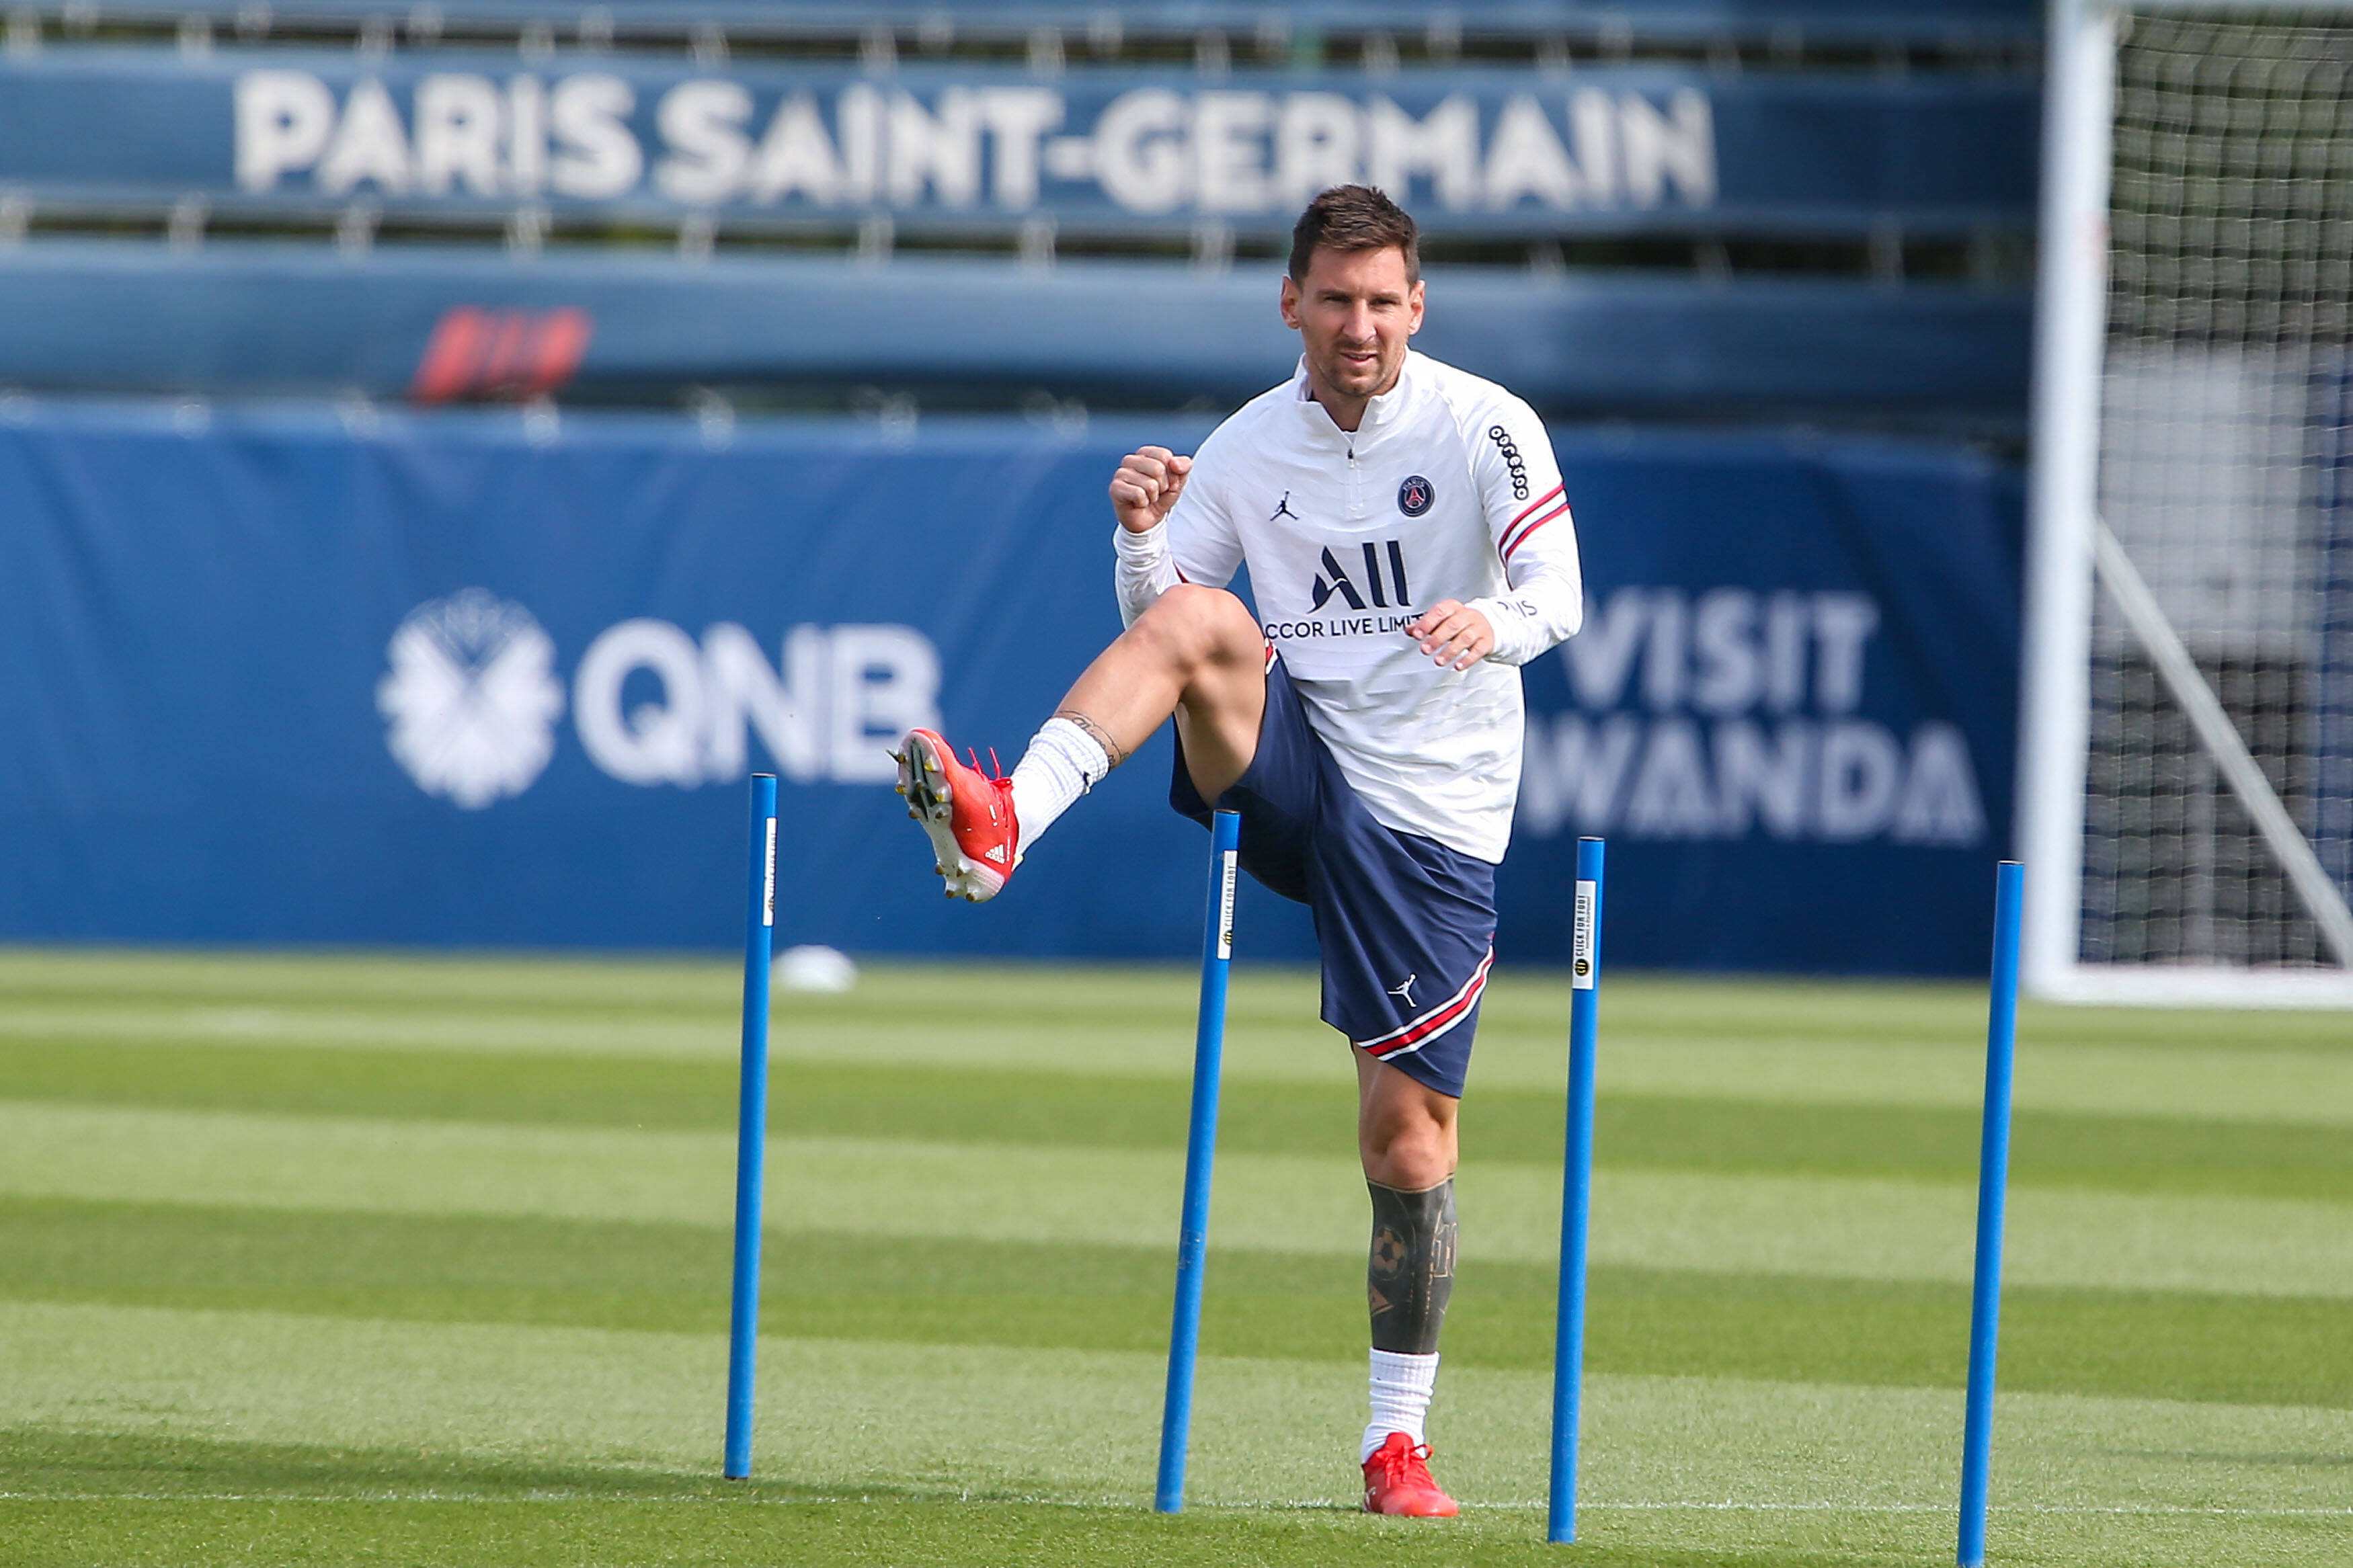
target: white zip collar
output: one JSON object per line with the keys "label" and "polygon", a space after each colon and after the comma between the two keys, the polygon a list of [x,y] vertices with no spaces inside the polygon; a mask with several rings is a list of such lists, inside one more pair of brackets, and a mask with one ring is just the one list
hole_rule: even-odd
{"label": "white zip collar", "polygon": [[1409,350],[1396,383],[1388,392],[1370,397],[1357,430],[1352,432],[1340,429],[1327,409],[1314,396],[1303,353],[1297,362],[1293,381],[1295,398],[1302,405],[1308,427],[1318,436],[1335,442],[1352,453],[1370,445],[1402,419],[1415,390],[1417,353]]}

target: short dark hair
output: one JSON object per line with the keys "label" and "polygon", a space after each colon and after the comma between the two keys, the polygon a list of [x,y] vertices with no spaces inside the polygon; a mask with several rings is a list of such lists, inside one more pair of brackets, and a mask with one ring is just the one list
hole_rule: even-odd
{"label": "short dark hair", "polygon": [[1288,276],[1303,286],[1314,251],[1321,246],[1345,252],[1368,251],[1395,247],[1403,253],[1409,284],[1419,280],[1419,230],[1412,217],[1376,187],[1347,184],[1324,190],[1311,202],[1294,225]]}

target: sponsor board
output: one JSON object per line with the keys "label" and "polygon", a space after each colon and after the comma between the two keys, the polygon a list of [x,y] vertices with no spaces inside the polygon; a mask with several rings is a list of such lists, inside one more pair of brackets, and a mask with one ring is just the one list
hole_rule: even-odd
{"label": "sponsor board", "polygon": [[1588,835],[1641,840],[1737,840],[1753,837],[1796,842],[1854,843],[1870,840],[1947,848],[1986,847],[1989,832],[1969,745],[1962,730],[1944,719],[1894,725],[1859,713],[1883,614],[1870,595],[1854,592],[1768,593],[1725,585],[1694,595],[1680,588],[1620,587],[1589,609],[1584,631],[1558,649],[1577,708],[1529,716],[1516,831],[1521,836]]}
{"label": "sponsor board", "polygon": [[[746,776],[754,741],[785,780],[887,785],[896,775],[889,750],[913,727],[938,727],[939,654],[930,640],[913,627],[892,625],[794,626],[784,634],[775,665],[748,628],[724,621],[708,627],[699,642],[669,621],[639,616],[611,626],[589,643],[574,673],[571,709],[577,739],[590,761],[609,779],[643,787],[733,783]],[[394,633],[378,696],[391,752],[419,787],[470,810],[526,791],[553,754],[565,693],[556,676],[557,649],[528,610],[477,587],[417,606]]]}
{"label": "sponsor board", "polygon": [[[0,485],[18,500],[0,554],[0,934],[45,941],[731,948],[743,938],[745,773],[781,776],[775,918],[780,938],[862,952],[1180,957],[1201,952],[1200,829],[1168,810],[1171,747],[1155,738],[1059,821],[999,898],[979,910],[939,897],[930,847],[892,792],[885,748],[904,726],[925,723],[1008,764],[1083,665],[1119,632],[1102,486],[1123,454],[1153,440],[1190,450],[1208,423],[1101,419],[1077,438],[1010,421],[932,422],[902,445],[852,427],[780,422],[710,448],[691,423],[570,417],[557,444],[487,416],[391,416],[364,437],[328,414],[242,410],[195,433],[154,413],[93,405],[0,420]],[[1587,629],[1524,669],[1528,717],[1519,823],[1497,881],[1500,962],[1569,963],[1577,833],[1610,837],[1609,951],[1617,966],[1981,973],[1992,858],[2008,836],[2020,501],[2017,476],[1971,456],[1912,445],[1612,433],[1556,429],[1591,584]],[[1234,895],[1249,961],[1312,960],[1313,923],[1243,875]],[[1370,605],[1361,551],[1333,552]],[[1416,595],[1444,587],[1412,560]]]}

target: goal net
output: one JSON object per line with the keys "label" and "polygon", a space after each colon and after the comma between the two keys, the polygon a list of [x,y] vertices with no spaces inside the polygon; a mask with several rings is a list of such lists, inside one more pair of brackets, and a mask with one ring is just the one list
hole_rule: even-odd
{"label": "goal net", "polygon": [[2021,838],[2042,897],[2030,920],[2028,980],[2042,994],[2086,999],[2266,1004],[2353,1002],[2353,1],[2336,6],[2060,3],[2053,15],[2022,782]]}

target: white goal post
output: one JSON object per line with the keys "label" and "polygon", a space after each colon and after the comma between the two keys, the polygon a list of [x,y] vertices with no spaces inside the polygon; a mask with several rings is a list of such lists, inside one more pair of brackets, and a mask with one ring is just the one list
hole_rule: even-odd
{"label": "white goal post", "polygon": [[2021,975],[2035,994],[2060,1000],[2179,1005],[2353,1006],[2353,1],[2052,0],[2047,65],[2016,841],[2029,871]]}

